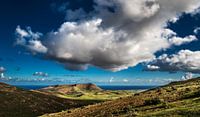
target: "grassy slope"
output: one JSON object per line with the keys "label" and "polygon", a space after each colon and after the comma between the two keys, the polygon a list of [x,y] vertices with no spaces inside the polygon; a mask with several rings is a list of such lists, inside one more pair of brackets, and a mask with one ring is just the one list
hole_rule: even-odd
{"label": "grassy slope", "polygon": [[67,111],[54,114],[46,115],[43,116],[45,117],[79,117],[83,116],[88,117],[107,117],[118,116],[122,117],[139,116],[144,116],[148,117],[157,116],[173,116],[177,117],[182,116],[188,117],[189,116],[195,117],[200,115],[200,78],[196,78],[191,80],[179,82],[175,82],[168,85],[143,92],[136,94],[133,96],[122,98],[112,101],[102,103],[93,105],[87,106],[83,108],[72,109]]}
{"label": "grassy slope", "polygon": [[[87,100],[100,100],[104,101],[105,100],[109,100],[116,99],[122,97],[126,97],[134,94],[137,91],[115,91],[103,90],[95,85],[93,84],[78,84],[74,85],[64,85],[52,86],[38,90],[41,92],[43,92],[49,94],[55,95],[59,97],[70,99]],[[90,87],[91,85],[92,87],[92,88]],[[86,87],[88,88],[85,88]]]}
{"label": "grassy slope", "polygon": [[47,113],[59,112],[66,109],[80,107],[82,106],[97,103],[94,101],[89,101],[91,100],[86,101],[78,100],[71,100],[57,97],[52,95],[48,95],[37,91],[29,91],[18,88],[2,83],[0,83],[0,117],[33,117]]}

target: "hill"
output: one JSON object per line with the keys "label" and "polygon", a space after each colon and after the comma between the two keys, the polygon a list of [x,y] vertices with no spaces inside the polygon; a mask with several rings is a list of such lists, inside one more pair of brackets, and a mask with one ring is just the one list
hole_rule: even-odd
{"label": "hill", "polygon": [[[33,117],[45,114],[47,113],[60,112],[60,111],[72,108],[80,107],[86,105],[93,104],[97,102],[99,101],[81,100],[73,100],[61,98],[50,94],[46,94],[38,91],[30,91],[15,87],[7,84],[1,83],[0,84],[0,117]],[[93,86],[89,87],[84,87],[87,88],[92,88]]]}
{"label": "hill", "polygon": [[81,84],[63,85],[59,85],[51,86],[37,90],[40,92],[42,92],[46,94],[49,94],[64,98],[70,99],[87,100],[100,100],[100,101],[116,99],[120,97],[123,97],[133,95],[134,91],[118,91],[104,90],[94,84],[90,83],[86,84]]}
{"label": "hill", "polygon": [[101,91],[102,89],[98,87],[94,84],[90,83],[86,84],[80,84],[64,85],[59,85],[51,86],[40,89],[38,90],[44,92],[50,92],[48,93],[55,92],[63,94],[70,94],[75,92],[87,90],[90,91],[95,91],[93,90],[97,91]]}
{"label": "hill", "polygon": [[144,117],[161,116],[167,116],[165,117],[172,116],[183,116],[187,117],[190,116],[194,117],[200,115],[200,78],[196,78],[190,80],[170,83],[170,84],[139,93],[138,93],[133,96],[126,97],[124,98],[120,98],[115,100],[102,103],[88,106],[81,108],[71,109],[67,111],[53,114],[45,115],[42,117],[95,117],[114,117],[112,116],[119,117],[127,117],[140,116]]}

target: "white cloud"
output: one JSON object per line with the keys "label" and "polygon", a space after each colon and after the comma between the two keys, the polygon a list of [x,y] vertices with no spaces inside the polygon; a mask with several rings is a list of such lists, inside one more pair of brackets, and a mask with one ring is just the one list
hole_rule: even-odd
{"label": "white cloud", "polygon": [[111,84],[113,82],[114,78],[115,77],[111,77],[109,81]]}
{"label": "white cloud", "polygon": [[128,83],[129,81],[130,80],[124,79],[123,78],[123,82]]}
{"label": "white cloud", "polygon": [[169,21],[173,23],[175,23],[180,19],[177,17],[175,17],[169,20]]}
{"label": "white cloud", "polygon": [[[21,44],[30,50],[35,52],[42,53],[50,59],[58,62],[64,64],[65,68],[75,70],[85,70],[90,65],[113,71],[118,71],[132,67],[142,62],[149,61],[155,58],[155,53],[160,50],[169,48],[173,45],[179,45],[196,40],[195,35],[189,35],[182,38],[177,36],[177,34],[169,29],[164,28],[168,25],[168,22],[180,17],[182,13],[191,13],[200,6],[200,0],[182,0],[180,3],[180,0],[95,0],[96,4],[93,8],[96,10],[88,14],[93,14],[92,18],[88,18],[74,22],[64,22],[57,31],[48,33],[45,41],[40,41],[37,37],[38,47],[34,44],[32,45],[23,38],[28,36],[24,33],[27,31],[22,31],[23,35],[19,32]],[[70,13],[69,14],[75,13],[75,15],[69,15],[76,18],[81,9]],[[112,8],[114,10],[109,10],[108,8]]]}
{"label": "white cloud", "polygon": [[29,48],[32,52],[45,53],[47,52],[47,48],[42,44],[40,40],[30,40],[29,43],[29,45],[26,45],[28,49]]}
{"label": "white cloud", "polygon": [[0,78],[5,78],[4,76],[4,72],[7,70],[3,67],[0,67]]}
{"label": "white cloud", "polygon": [[36,76],[47,77],[49,76],[48,73],[40,72],[37,72],[33,73],[33,76]]}
{"label": "white cloud", "polygon": [[178,37],[174,37],[169,39],[169,42],[175,45],[181,45],[186,43],[190,43],[190,42],[198,40],[196,36],[192,35],[189,35],[189,36],[182,38]]}
{"label": "white cloud", "polygon": [[[162,71],[175,72],[179,71],[195,73],[200,73],[200,51],[193,51],[195,52],[188,50],[182,50],[177,53],[178,54],[168,55],[164,54],[151,62],[149,64],[146,69],[146,70],[153,71]],[[153,70],[148,67],[149,66],[156,66],[157,69],[153,69]]]}
{"label": "white cloud", "polygon": [[5,78],[4,73],[0,73],[0,78]]}
{"label": "white cloud", "polygon": [[177,45],[178,46],[183,44],[188,43],[195,41],[197,41],[198,40],[196,36],[194,35],[190,35],[182,38],[177,36],[177,34],[173,31],[169,29],[165,29],[162,34],[162,35],[164,38],[168,38],[169,39],[169,43],[172,45]]}
{"label": "white cloud", "polygon": [[0,67],[0,73],[4,73],[6,70],[4,67]]}
{"label": "white cloud", "polygon": [[155,71],[160,69],[160,67],[159,66],[151,65],[147,65],[147,69],[151,71]]}
{"label": "white cloud", "polygon": [[200,27],[198,27],[194,29],[194,33],[197,34],[200,32]]}
{"label": "white cloud", "polygon": [[19,35],[19,36],[23,38],[24,37],[25,37],[29,36],[28,32],[20,28],[20,26],[17,26],[16,31]]}
{"label": "white cloud", "polygon": [[24,30],[19,27],[21,26],[17,26],[16,30],[16,34],[17,38],[16,41],[16,45],[19,45],[24,47],[31,51],[33,53],[46,53],[47,51],[47,49],[42,43],[39,39],[42,35],[41,33],[37,32],[36,33],[32,32],[31,28],[29,27],[28,26],[27,30]]}
{"label": "white cloud", "polygon": [[185,73],[184,77],[183,75],[181,79],[184,80],[188,80],[193,78],[193,74],[189,72],[187,73]]}

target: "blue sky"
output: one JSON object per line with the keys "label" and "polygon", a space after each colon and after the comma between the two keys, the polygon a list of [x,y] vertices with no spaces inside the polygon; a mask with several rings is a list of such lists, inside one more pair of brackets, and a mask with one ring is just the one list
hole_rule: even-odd
{"label": "blue sky", "polygon": [[[127,69],[121,69],[113,72],[109,65],[109,69],[104,66],[100,65],[104,59],[102,58],[101,63],[89,62],[86,64],[90,64],[88,69],[81,71],[66,69],[62,66],[66,66],[59,59],[46,59],[46,54],[37,53],[32,56],[33,52],[26,48],[26,46],[16,45],[16,30],[17,26],[24,30],[29,26],[32,32],[39,32],[43,34],[42,40],[48,41],[45,36],[50,32],[57,31],[64,22],[71,22],[90,21],[94,16],[94,5],[99,3],[95,3],[91,0],[58,0],[29,0],[31,1],[23,0],[3,0],[0,4],[0,12],[1,16],[0,23],[0,67],[4,67],[6,70],[2,72],[5,78],[1,78],[1,81],[13,84],[57,84],[74,83],[91,82],[103,85],[160,85],[165,84],[174,80],[181,80],[182,76],[187,72],[193,73],[194,77],[198,76],[198,72],[188,71],[183,69],[175,71],[175,73],[170,73],[165,70],[144,70],[144,62],[139,62],[135,65],[129,65]],[[192,41],[188,43],[156,50],[153,54],[157,57],[163,54],[167,54],[170,55],[175,54],[182,50],[199,51],[200,47],[199,34],[194,34],[194,30],[200,27],[200,14],[198,13],[193,14],[189,13],[185,13],[180,16],[176,22],[168,22],[166,28],[175,32],[177,37],[183,38],[189,35],[195,35],[197,39],[196,41]],[[79,12],[78,16],[84,15],[83,16],[70,19],[72,15],[67,12],[68,10],[75,11],[80,8],[86,13]],[[37,72],[48,73],[48,77],[40,74],[32,75]],[[114,26],[105,23],[103,27],[115,27]],[[114,6],[109,7],[109,9],[114,9]],[[102,17],[100,15],[96,15],[95,17]],[[159,43],[154,45],[158,47]],[[69,62],[67,59],[67,65]],[[82,63],[80,61],[75,61]],[[145,51],[141,51],[141,53]]]}

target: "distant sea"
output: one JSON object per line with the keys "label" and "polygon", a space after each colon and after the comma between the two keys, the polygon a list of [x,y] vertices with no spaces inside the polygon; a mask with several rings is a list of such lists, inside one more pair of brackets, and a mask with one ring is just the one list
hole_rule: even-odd
{"label": "distant sea", "polygon": [[[105,90],[145,90],[157,87],[158,86],[118,86],[114,85],[116,86],[106,85],[102,85],[104,86],[98,86],[101,88]],[[47,85],[16,85],[17,87],[30,90],[34,90],[44,88],[49,86]]]}

